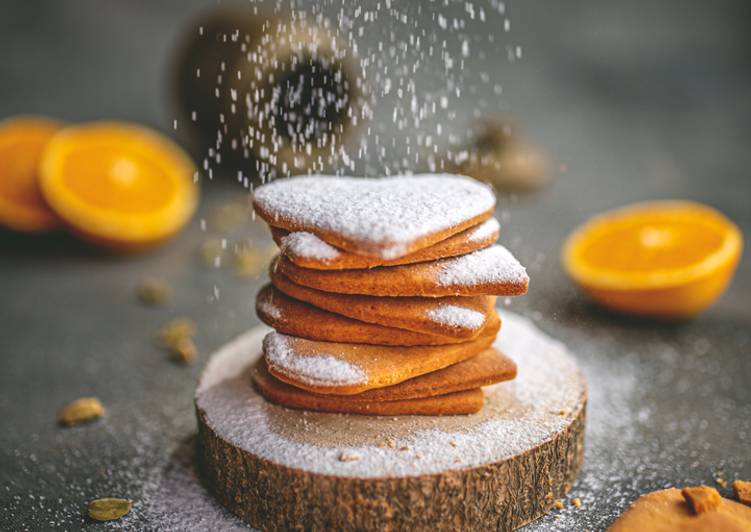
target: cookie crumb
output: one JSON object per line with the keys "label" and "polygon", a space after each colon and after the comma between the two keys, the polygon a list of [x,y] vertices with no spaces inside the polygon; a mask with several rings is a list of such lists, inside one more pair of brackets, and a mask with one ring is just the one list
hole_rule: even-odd
{"label": "cookie crumb", "polygon": [[751,506],[751,482],[739,480],[735,480],[732,485],[735,494],[740,502],[747,505]]}
{"label": "cookie crumb", "polygon": [[195,334],[196,326],[192,320],[185,318],[177,318],[165,324],[159,332],[158,339],[162,347],[171,348],[183,340],[192,338]]}
{"label": "cookie crumb", "polygon": [[99,399],[95,397],[83,397],[70,402],[62,411],[60,417],[60,423],[66,426],[72,426],[93,421],[101,417],[105,413],[105,409]]}
{"label": "cookie crumb", "polygon": [[455,447],[453,448],[457,447],[457,442],[453,440],[450,440],[449,442],[450,446]]}
{"label": "cookie crumb", "polygon": [[410,449],[410,447],[408,446],[403,446],[399,448],[399,451],[409,451]]}
{"label": "cookie crumb", "polygon": [[174,343],[170,348],[172,359],[183,364],[187,364],[195,360],[197,356],[197,349],[191,338],[183,338]]}
{"label": "cookie crumb", "polygon": [[714,488],[706,486],[699,486],[697,487],[687,487],[682,489],[681,492],[685,500],[695,513],[698,514],[714,510],[720,506],[722,499],[718,491]]}
{"label": "cookie crumb", "polygon": [[721,488],[725,488],[727,486],[727,482],[725,479],[721,478],[716,478],[715,480],[716,484],[720,486]]}
{"label": "cookie crumb", "polygon": [[151,278],[143,279],[136,288],[136,296],[139,302],[148,306],[159,306],[165,304],[169,299],[170,291],[166,284],[157,279]]}
{"label": "cookie crumb", "polygon": [[340,453],[338,459],[341,462],[351,462],[360,460],[360,455],[354,452],[345,452],[347,451]]}
{"label": "cookie crumb", "polygon": [[572,505],[577,508],[580,508],[582,504],[581,499],[577,497],[576,497],[572,499]]}
{"label": "cookie crumb", "polygon": [[554,508],[558,510],[562,510],[564,506],[563,503],[564,502],[560,499],[557,499],[554,503]]}

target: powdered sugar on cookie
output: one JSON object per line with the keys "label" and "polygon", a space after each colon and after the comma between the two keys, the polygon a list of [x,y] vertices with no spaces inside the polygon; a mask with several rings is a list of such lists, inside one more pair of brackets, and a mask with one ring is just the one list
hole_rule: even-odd
{"label": "powdered sugar on cookie", "polygon": [[340,251],[336,248],[325,242],[313,234],[308,232],[292,232],[280,239],[282,253],[295,256],[323,261],[329,261],[334,260],[340,256]]}
{"label": "powdered sugar on cookie", "polygon": [[500,229],[500,225],[497,219],[491,218],[477,226],[469,235],[467,239],[471,242],[476,242],[485,240],[489,238],[493,235],[499,233]]}
{"label": "powdered sugar on cookie", "polygon": [[498,245],[493,246],[465,255],[443,261],[437,276],[437,282],[443,286],[474,286],[482,284],[507,284],[528,283],[529,279],[525,269],[519,262],[505,247]]}
{"label": "powdered sugar on cookie", "polygon": [[356,365],[327,354],[303,355],[297,352],[292,344],[293,338],[283,334],[272,332],[263,339],[263,349],[269,368],[290,376],[314,386],[329,386],[362,384],[367,382],[367,375],[361,368]]}
{"label": "powdered sugar on cookie", "polygon": [[476,330],[483,326],[485,322],[485,314],[469,308],[451,304],[445,304],[438,307],[431,309],[426,312],[427,317],[434,321],[454,328],[458,328]]}
{"label": "powdered sugar on cookie", "polygon": [[324,176],[310,176],[278,180],[257,189],[254,195],[254,204],[261,215],[271,224],[310,232],[335,234],[352,243],[360,253],[391,259],[406,255],[415,241],[452,229],[493,209],[495,205],[495,197],[489,187],[472,179],[460,176],[426,174],[422,175],[375,178],[363,178]]}

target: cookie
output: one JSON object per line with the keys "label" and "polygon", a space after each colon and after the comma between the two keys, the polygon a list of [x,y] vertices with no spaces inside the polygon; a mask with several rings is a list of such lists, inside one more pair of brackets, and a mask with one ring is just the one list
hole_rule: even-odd
{"label": "cookie", "polygon": [[386,416],[401,415],[428,415],[433,416],[477,413],[483,407],[484,399],[482,391],[478,388],[440,395],[411,399],[401,399],[381,401],[370,399],[355,399],[351,396],[322,395],[310,393],[285,383],[273,377],[266,369],[262,358],[253,370],[253,382],[258,392],[270,401],[289,408],[325,412]]}
{"label": "cookie", "polygon": [[482,223],[465,230],[437,243],[399,258],[390,260],[360,255],[338,249],[309,232],[289,232],[280,228],[271,228],[273,238],[284,255],[291,261],[300,267],[325,270],[358,269],[423,262],[466,254],[489,246],[497,242],[500,232],[500,225],[495,218],[490,218]]}
{"label": "cookie", "polygon": [[415,377],[439,370],[470,358],[489,347],[494,342],[496,331],[489,334],[484,333],[471,342],[438,346],[416,346],[404,347],[322,342],[271,332],[263,339],[263,350],[270,373],[280,380],[299,388],[322,394],[351,395],[400,383]]}
{"label": "cookie", "polygon": [[[428,345],[441,345],[461,342],[466,340],[411,331],[360,321],[327,311],[289,297],[271,285],[266,285],[258,293],[256,299],[256,311],[262,321],[281,333],[319,341],[401,346]],[[500,324],[488,322],[488,326],[493,327]]]}
{"label": "cookie", "polygon": [[256,189],[253,199],[254,210],[270,225],[293,232],[300,231],[312,233],[329,244],[355,254],[385,259],[396,259],[432,245],[477,224],[489,218],[495,206],[495,196],[487,185],[463,176],[426,174],[422,175],[375,178],[362,178],[327,176],[309,176],[277,180]]}
{"label": "cookie", "polygon": [[642,496],[625,512],[617,520],[610,529],[610,532],[641,532],[710,531],[720,530],[730,532],[738,532],[751,530],[751,508],[731,500],[722,498],[717,507],[696,513],[679,489],[671,488],[652,492]]}
{"label": "cookie", "polygon": [[489,295],[514,296],[523,294],[527,291],[529,279],[525,269],[505,247],[498,245],[493,246],[462,256],[423,263],[358,270],[317,270],[299,267],[283,256],[279,256],[271,265],[296,283],[327,292],[381,296],[423,296],[438,297],[456,295]]}
{"label": "cookie", "polygon": [[349,398],[383,401],[420,398],[435,395],[443,395],[460,391],[483,387],[500,382],[514,379],[517,371],[515,362],[496,349],[491,347],[468,359],[440,370],[416,377],[392,386],[365,391]]}
{"label": "cookie", "polygon": [[496,302],[496,296],[452,296],[439,298],[421,297],[383,297],[328,293],[294,283],[276,269],[272,268],[269,273],[272,284],[280,291],[294,298],[325,310],[361,321],[424,333],[465,340],[469,340],[477,336],[487,322]]}

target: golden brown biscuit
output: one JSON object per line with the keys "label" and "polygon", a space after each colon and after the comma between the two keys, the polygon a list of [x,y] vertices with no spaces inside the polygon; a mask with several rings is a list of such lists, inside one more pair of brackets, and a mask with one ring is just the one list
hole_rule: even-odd
{"label": "golden brown biscuit", "polygon": [[382,401],[387,400],[410,399],[451,393],[475,388],[479,388],[500,382],[514,379],[516,375],[516,364],[497,349],[491,347],[468,359],[440,370],[425,374],[391,386],[366,391],[356,395],[347,397],[362,399]]}
{"label": "golden brown biscuit", "polygon": [[439,297],[457,295],[490,295],[513,296],[526,293],[529,281],[525,268],[502,246],[495,245],[466,255],[429,262],[359,270],[316,270],[299,267],[283,256],[278,256],[271,265],[296,283],[327,292],[381,296],[420,296]]}
{"label": "golden brown biscuit", "polygon": [[356,254],[387,259],[398,258],[432,245],[483,221],[490,216],[495,206],[495,198],[490,187],[468,177],[444,174],[440,175],[421,175],[375,178],[360,178],[329,176],[306,176],[289,179],[279,179],[256,189],[253,199],[254,210],[270,225],[292,231],[310,232],[332,245]]}
{"label": "golden brown biscuit", "polygon": [[273,285],[280,291],[294,298],[325,310],[361,321],[418,332],[465,340],[475,338],[486,324],[495,306],[496,296],[451,296],[439,298],[433,297],[384,297],[329,293],[296,284],[280,273],[278,269],[271,268],[269,274]]}
{"label": "golden brown biscuit", "polygon": [[490,334],[484,332],[476,339],[470,342],[437,346],[416,346],[404,347],[322,342],[271,332],[264,338],[263,349],[269,372],[278,379],[292,385],[312,392],[324,394],[350,395],[397,384],[415,377],[439,370],[470,358],[489,347],[494,341],[496,333],[494,329]]}
{"label": "golden brown biscuit", "polygon": [[494,217],[432,245],[402,257],[390,260],[364,256],[338,249],[325,242],[310,232],[289,232],[280,228],[271,227],[272,236],[283,254],[291,261],[300,267],[325,270],[358,269],[423,262],[466,254],[489,246],[497,241],[500,233],[500,225]]}
{"label": "golden brown biscuit", "polygon": [[716,531],[738,532],[751,530],[751,509],[728,499],[723,499],[716,509],[697,514],[692,510],[679,489],[671,488],[654,492],[641,496],[627,511],[623,513],[610,529],[610,532],[639,532]]}
{"label": "golden brown biscuit", "polygon": [[351,396],[344,396],[313,394],[285,383],[273,377],[266,369],[262,358],[253,370],[253,382],[258,392],[268,400],[289,408],[327,412],[384,416],[403,415],[428,415],[437,416],[475,413],[481,409],[484,401],[483,393],[479,388],[421,398],[381,401],[369,399],[355,399]]}
{"label": "golden brown biscuit", "polygon": [[[271,285],[266,285],[258,293],[256,299],[256,311],[261,320],[278,331],[286,334],[320,341],[401,346],[428,345],[442,345],[462,342],[466,340],[417,332],[374,324],[353,319],[321,309],[289,297]],[[497,324],[488,322],[489,327]]]}

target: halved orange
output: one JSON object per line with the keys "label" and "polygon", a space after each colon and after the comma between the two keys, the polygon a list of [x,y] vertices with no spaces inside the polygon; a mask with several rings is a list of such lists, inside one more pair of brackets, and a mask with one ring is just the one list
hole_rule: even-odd
{"label": "halved orange", "polygon": [[59,132],[49,143],[43,154],[40,170],[40,182],[43,195],[49,205],[74,232],[91,241],[122,251],[143,249],[161,242],[173,235],[187,222],[195,210],[198,198],[198,189],[193,179],[195,168],[189,157],[175,144],[164,136],[143,127],[121,123],[102,122],[69,127]]}
{"label": "halved orange", "polygon": [[716,210],[698,203],[683,201],[661,201],[635,204],[593,217],[569,236],[562,249],[562,262],[567,272],[586,292],[603,305],[625,313],[649,316],[684,317],[695,315],[713,303],[727,287],[739,260],[743,244],[742,234],[736,225]]}
{"label": "halved orange", "polygon": [[29,116],[8,119],[0,123],[0,225],[19,231],[40,232],[50,230],[59,225],[59,220],[45,202],[40,192],[38,184],[38,167],[42,152],[50,139],[63,125],[48,118]]}

